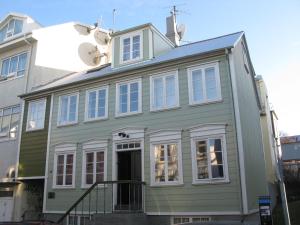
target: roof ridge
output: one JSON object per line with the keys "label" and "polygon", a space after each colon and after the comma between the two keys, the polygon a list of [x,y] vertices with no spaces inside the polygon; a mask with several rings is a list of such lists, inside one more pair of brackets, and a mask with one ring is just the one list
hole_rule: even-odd
{"label": "roof ridge", "polygon": [[243,34],[246,32],[242,31],[238,31],[240,32],[236,32],[228,34],[215,37],[202,40],[193,42],[178,46],[178,48],[183,47],[189,45],[195,44],[203,42],[210,41],[212,40],[221,38],[237,34],[241,33],[239,34]]}

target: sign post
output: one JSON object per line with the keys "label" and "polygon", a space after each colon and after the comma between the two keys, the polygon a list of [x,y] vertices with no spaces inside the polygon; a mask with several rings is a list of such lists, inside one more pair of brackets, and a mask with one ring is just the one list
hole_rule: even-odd
{"label": "sign post", "polygon": [[272,216],[271,201],[270,196],[260,196],[259,199],[259,210],[261,225],[273,225]]}

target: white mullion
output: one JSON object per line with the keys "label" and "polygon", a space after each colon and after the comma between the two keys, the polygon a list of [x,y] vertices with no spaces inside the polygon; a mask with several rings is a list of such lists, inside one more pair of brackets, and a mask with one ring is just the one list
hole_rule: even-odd
{"label": "white mullion", "polygon": [[19,76],[18,75],[19,69],[19,61],[20,55],[21,54],[17,55],[17,65],[15,77]]}
{"label": "white mullion", "polygon": [[69,121],[69,118],[70,114],[69,116],[70,112],[70,96],[66,96],[68,97],[67,106],[67,119],[66,123],[70,122]]}
{"label": "white mullion", "polygon": [[165,163],[164,161],[165,165],[165,182],[169,183],[167,182],[169,182],[168,171],[168,159],[167,148],[167,144],[164,144],[164,149]]}
{"label": "white mullion", "polygon": [[66,165],[67,167],[66,162],[67,154],[64,154],[64,158],[63,171],[63,185],[62,183],[63,187],[66,183],[65,181],[66,177]]}
{"label": "white mullion", "polygon": [[10,133],[12,118],[12,114],[13,116],[12,111],[12,107],[11,109],[10,118],[8,128],[8,138],[10,138]]}
{"label": "white mullion", "polygon": [[94,150],[93,155],[93,184],[96,180],[96,153]]}
{"label": "white mullion", "polygon": [[130,38],[128,39],[130,39],[129,43],[130,47],[130,59],[129,59],[130,61],[133,57],[133,38],[131,35]]}
{"label": "white mullion", "polygon": [[201,72],[202,76],[202,81],[203,95],[203,101],[206,102],[207,101],[206,90],[206,85],[205,80],[206,82],[205,72],[205,68],[201,69],[202,73]]}
{"label": "white mullion", "polygon": [[128,87],[127,90],[128,90],[127,95],[127,113],[128,113],[132,112],[130,110],[131,103],[130,105],[130,99],[131,101],[130,97],[131,85],[130,84],[132,83],[128,83],[127,86]]}
{"label": "white mullion", "polygon": [[209,146],[210,148],[209,141],[211,139],[207,139],[207,152],[208,156],[207,154],[208,165],[208,169],[209,179],[212,179],[211,164],[210,150]]}
{"label": "white mullion", "polygon": [[96,103],[96,105],[95,108],[96,106],[95,111],[95,119],[98,118],[98,107],[99,95],[99,91],[101,90],[97,89],[99,90],[95,90],[96,94],[96,101],[95,99]]}

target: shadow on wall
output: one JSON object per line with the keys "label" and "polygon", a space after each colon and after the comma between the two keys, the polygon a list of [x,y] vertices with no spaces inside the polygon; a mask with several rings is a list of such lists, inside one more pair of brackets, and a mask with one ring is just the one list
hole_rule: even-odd
{"label": "shadow on wall", "polygon": [[98,48],[97,47],[97,46],[87,42],[81,43],[78,49],[78,54],[83,63],[84,63],[89,66],[97,66],[99,63],[99,59],[100,53]]}

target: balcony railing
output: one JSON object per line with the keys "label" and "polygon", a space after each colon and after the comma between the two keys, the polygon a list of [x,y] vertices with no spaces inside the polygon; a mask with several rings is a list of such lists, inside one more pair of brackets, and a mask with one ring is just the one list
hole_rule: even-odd
{"label": "balcony railing", "polygon": [[96,182],[66,211],[64,215],[60,217],[56,223],[59,224],[77,225],[81,224],[85,224],[85,220],[91,220],[92,216],[99,213],[104,214],[109,213],[120,212],[139,213],[144,212],[144,190],[145,182],[130,180],[123,180],[121,181],[112,181]]}

